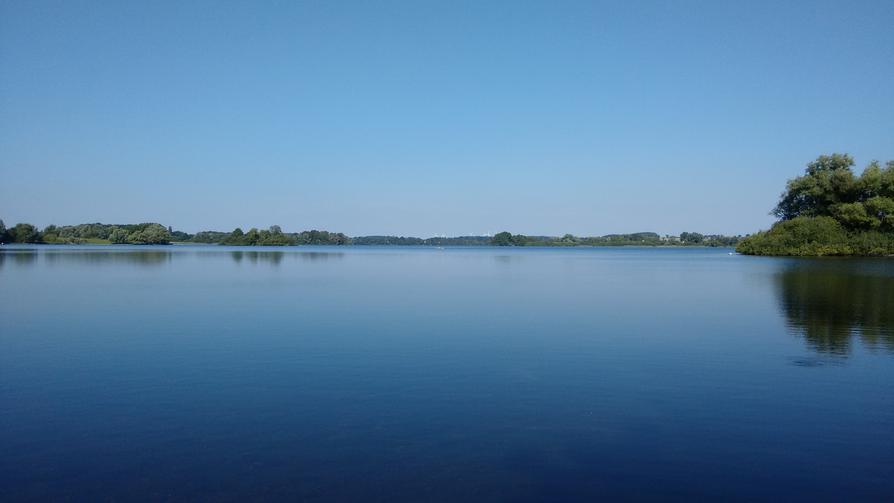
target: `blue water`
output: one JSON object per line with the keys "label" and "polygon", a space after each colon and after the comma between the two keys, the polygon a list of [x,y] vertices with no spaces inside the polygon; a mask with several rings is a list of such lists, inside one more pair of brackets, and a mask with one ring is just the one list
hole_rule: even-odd
{"label": "blue water", "polygon": [[732,255],[725,249],[550,249],[350,247],[246,248],[206,247],[5,247],[0,248],[0,500],[195,500],[296,499],[327,501],[539,501],[613,499],[882,500],[894,495],[894,260],[756,258]]}

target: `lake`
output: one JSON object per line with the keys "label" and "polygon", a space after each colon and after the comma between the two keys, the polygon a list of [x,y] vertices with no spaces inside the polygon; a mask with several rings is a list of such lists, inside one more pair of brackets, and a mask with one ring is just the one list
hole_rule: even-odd
{"label": "lake", "polygon": [[263,249],[204,246],[126,247],[4,247],[0,247],[0,500],[197,500],[296,499],[327,501],[538,501],[611,499],[880,500],[894,495],[894,259],[793,259],[732,256],[729,249],[300,247]]}

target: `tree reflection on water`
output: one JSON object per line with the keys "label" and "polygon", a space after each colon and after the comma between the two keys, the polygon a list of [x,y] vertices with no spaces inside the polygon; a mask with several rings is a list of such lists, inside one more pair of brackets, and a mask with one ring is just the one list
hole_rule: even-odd
{"label": "tree reflection on water", "polygon": [[809,347],[821,353],[844,355],[850,352],[853,339],[857,338],[866,347],[894,352],[894,263],[889,261],[861,262],[847,260],[820,260],[794,263],[775,276],[779,306],[787,318],[788,325],[793,332],[804,337]]}
{"label": "tree reflection on water", "polygon": [[286,252],[275,250],[262,250],[258,251],[250,250],[233,250],[228,252],[233,261],[237,263],[241,263],[245,260],[253,264],[264,263],[270,264],[275,266],[280,264],[284,257],[288,256],[294,259],[298,259],[306,261],[324,261],[332,259],[339,259],[343,257],[343,253],[338,252],[298,251],[292,251]]}

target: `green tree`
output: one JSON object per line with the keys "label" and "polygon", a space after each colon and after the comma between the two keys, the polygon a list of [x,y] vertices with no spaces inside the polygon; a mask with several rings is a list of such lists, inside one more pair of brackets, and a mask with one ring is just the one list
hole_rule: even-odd
{"label": "green tree", "polygon": [[221,241],[222,244],[229,245],[241,245],[245,244],[245,237],[244,233],[242,229],[237,227],[227,236]]}
{"label": "green tree", "polygon": [[283,246],[295,244],[295,238],[292,236],[284,234],[278,225],[272,225],[269,229],[260,231],[259,234],[259,239],[257,244],[271,246]]}
{"label": "green tree", "polygon": [[848,154],[821,155],[814,161],[808,164],[805,175],[791,180],[787,184],[786,190],[782,195],[780,201],[774,209],[773,214],[783,220],[788,220],[801,216],[822,216],[830,214],[831,206],[838,203],[854,202],[858,191],[857,183],[851,168],[855,163]]}
{"label": "green tree", "polygon": [[699,233],[695,232],[682,232],[679,237],[681,243],[688,244],[701,244],[705,241],[705,236]]}
{"label": "green tree", "polygon": [[860,202],[854,202],[852,203],[839,203],[831,206],[830,211],[831,215],[840,223],[849,228],[867,228],[878,227],[879,220],[867,212],[864,204]]}
{"label": "green tree", "polygon": [[58,227],[54,225],[50,225],[46,227],[41,231],[42,241],[46,243],[57,243],[61,241],[58,235]]}
{"label": "green tree", "polygon": [[111,231],[108,236],[109,241],[114,244],[124,244],[128,243],[128,233],[123,229],[116,227],[114,227]]}
{"label": "green tree", "polygon": [[171,236],[167,228],[159,224],[150,224],[143,232],[147,244],[169,244]]}
{"label": "green tree", "polygon": [[873,226],[889,231],[894,231],[894,197],[889,197],[877,196],[867,199],[863,204],[867,213],[877,222]]}
{"label": "green tree", "polygon": [[245,235],[243,239],[244,244],[249,245],[257,245],[260,240],[260,234],[257,228],[251,228]]}
{"label": "green tree", "polygon": [[25,223],[18,223],[11,231],[13,241],[19,243],[39,243],[41,240],[41,236],[37,228],[31,224]]}
{"label": "green tree", "polygon": [[497,234],[492,237],[491,244],[494,246],[513,246],[512,238],[512,234],[504,231]]}
{"label": "green tree", "polygon": [[165,227],[155,222],[150,224],[141,224],[142,229],[132,232],[130,232],[127,239],[130,244],[170,244],[170,235]]}

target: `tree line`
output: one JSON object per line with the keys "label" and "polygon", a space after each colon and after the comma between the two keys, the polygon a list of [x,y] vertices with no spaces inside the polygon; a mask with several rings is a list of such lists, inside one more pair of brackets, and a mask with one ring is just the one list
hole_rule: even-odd
{"label": "tree line", "polygon": [[726,247],[735,246],[742,236],[706,235],[695,232],[683,232],[678,236],[662,235],[652,232],[643,232],[627,234],[611,234],[602,236],[580,237],[570,234],[566,234],[562,237],[514,235],[508,232],[502,232],[497,234],[491,239],[490,244],[496,246],[693,246]]}
{"label": "tree line", "polygon": [[156,223],[127,224],[115,225],[97,223],[62,226],[50,225],[41,230],[29,223],[19,223],[8,229],[0,219],[0,243],[33,243],[56,244],[168,244],[172,241],[171,229]]}
{"label": "tree line", "polygon": [[492,238],[488,236],[468,236],[446,237],[435,237],[427,238],[396,236],[387,236],[378,235],[374,236],[361,236],[351,238],[351,245],[387,245],[410,246],[486,246],[491,245]]}
{"label": "tree line", "polygon": [[342,233],[317,230],[290,233],[284,232],[278,224],[265,229],[252,228],[247,231],[237,228],[230,232],[212,231],[203,231],[191,234],[155,223],[127,224],[110,224],[94,223],[62,226],[50,225],[41,230],[32,224],[20,223],[7,229],[0,219],[0,243],[87,244],[153,244],[192,243],[243,246],[349,245],[448,246],[680,246],[735,246],[740,236],[705,235],[693,232],[684,232],[677,236],[662,236],[653,232],[584,237],[567,234],[561,237],[541,236],[531,236],[502,232],[494,236],[466,236],[425,238],[381,235],[350,237]]}
{"label": "tree line", "polygon": [[19,223],[8,229],[0,219],[0,243],[67,244],[148,244],[162,245],[174,243],[193,243],[258,246],[327,245],[339,245],[350,244],[350,238],[342,233],[331,233],[327,231],[312,230],[295,233],[284,233],[280,227],[276,225],[263,229],[252,228],[245,232],[238,227],[231,232],[205,231],[194,234],[174,230],[157,223],[125,224],[110,224],[94,223],[62,226],[50,225],[41,230],[29,223]]}
{"label": "tree line", "polygon": [[804,175],[790,180],[772,212],[779,220],[768,230],[759,232],[744,239],[736,248],[740,253],[757,255],[821,256],[828,255],[894,255],[894,161],[889,161],[883,166],[877,161],[872,161],[858,177],[851,168],[856,164],[849,154],[821,155],[807,166]]}
{"label": "tree line", "polygon": [[351,239],[343,233],[331,233],[327,231],[312,230],[295,233],[284,233],[279,225],[274,225],[266,229],[259,230],[254,227],[245,232],[239,227],[229,233],[213,231],[204,231],[196,234],[189,240],[196,243],[253,246],[283,246],[306,245],[348,245]]}

